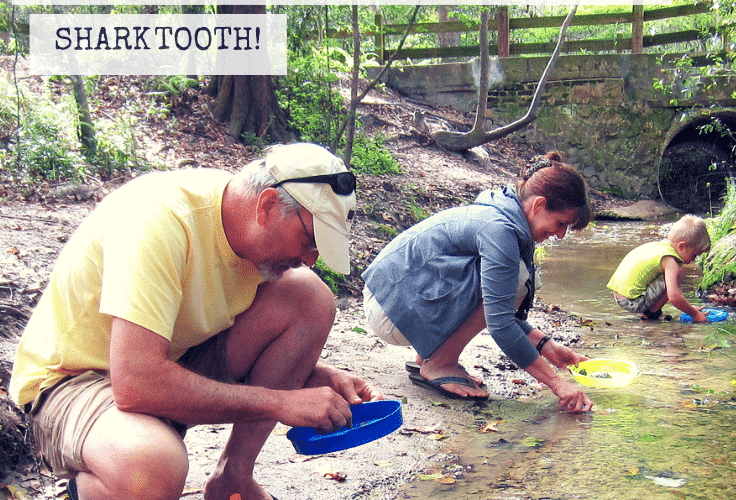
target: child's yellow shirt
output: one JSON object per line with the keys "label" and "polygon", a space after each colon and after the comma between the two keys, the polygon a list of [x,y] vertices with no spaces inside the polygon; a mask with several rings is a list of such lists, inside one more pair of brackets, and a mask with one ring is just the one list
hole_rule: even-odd
{"label": "child's yellow shirt", "polygon": [[634,299],[644,294],[648,285],[663,273],[661,262],[662,258],[668,255],[674,257],[679,263],[683,263],[680,258],[667,239],[643,244],[629,252],[621,262],[607,284],[607,288],[630,299]]}

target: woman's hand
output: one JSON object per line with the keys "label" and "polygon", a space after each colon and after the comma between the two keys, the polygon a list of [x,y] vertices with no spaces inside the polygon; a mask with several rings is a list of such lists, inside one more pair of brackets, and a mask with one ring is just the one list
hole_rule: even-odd
{"label": "woman's hand", "polygon": [[[527,372],[539,381],[547,385],[558,398],[559,405],[570,413],[578,413],[591,410],[593,402],[575,385],[563,379],[554,370],[540,355],[533,363],[526,368]],[[567,365],[574,365],[589,358],[578,354],[569,348],[550,340],[542,347],[542,354],[557,367],[567,369]]]}
{"label": "woman's hand", "polygon": [[574,385],[561,379],[558,383],[550,387],[555,395],[557,396],[560,407],[571,413],[578,413],[588,411],[592,408],[593,403],[584,393],[584,392]]}
{"label": "woman's hand", "polygon": [[543,346],[541,354],[554,366],[560,369],[567,369],[569,372],[568,366],[573,365],[577,366],[579,362],[590,359],[585,356],[579,354],[571,349],[552,340],[550,340]]}

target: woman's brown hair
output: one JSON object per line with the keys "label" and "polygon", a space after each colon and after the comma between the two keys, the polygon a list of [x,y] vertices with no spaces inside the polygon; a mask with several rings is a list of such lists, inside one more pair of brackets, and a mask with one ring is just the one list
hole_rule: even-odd
{"label": "woman's brown hair", "polygon": [[594,214],[587,193],[587,186],[581,174],[571,166],[562,162],[559,153],[553,151],[534,158],[522,168],[520,173],[521,179],[517,183],[517,193],[522,203],[533,196],[543,196],[546,200],[546,208],[551,211],[575,210],[576,216],[571,228],[575,230],[583,229],[593,220]]}

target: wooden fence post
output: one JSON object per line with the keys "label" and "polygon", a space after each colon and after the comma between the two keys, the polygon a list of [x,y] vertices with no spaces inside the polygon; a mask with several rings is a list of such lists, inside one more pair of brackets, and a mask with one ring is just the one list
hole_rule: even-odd
{"label": "wooden fence post", "polygon": [[633,5],[632,26],[632,54],[641,54],[643,51],[643,30],[644,8],[643,4],[638,5]]}
{"label": "wooden fence post", "polygon": [[384,23],[382,14],[380,12],[375,14],[375,23],[377,27],[377,32],[374,38],[374,42],[376,51],[378,56],[378,61],[382,66],[385,62],[385,36],[383,33],[383,27]]}
{"label": "wooden fence post", "polygon": [[498,29],[498,57],[510,57],[509,15],[507,6],[499,6],[497,15]]}

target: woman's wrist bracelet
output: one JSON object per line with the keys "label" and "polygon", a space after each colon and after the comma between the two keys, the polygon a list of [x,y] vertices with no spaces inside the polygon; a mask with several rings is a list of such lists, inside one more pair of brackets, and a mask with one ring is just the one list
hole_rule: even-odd
{"label": "woman's wrist bracelet", "polygon": [[551,340],[552,339],[548,336],[544,336],[538,343],[536,347],[536,349],[541,356],[541,353],[542,349],[547,342]]}

